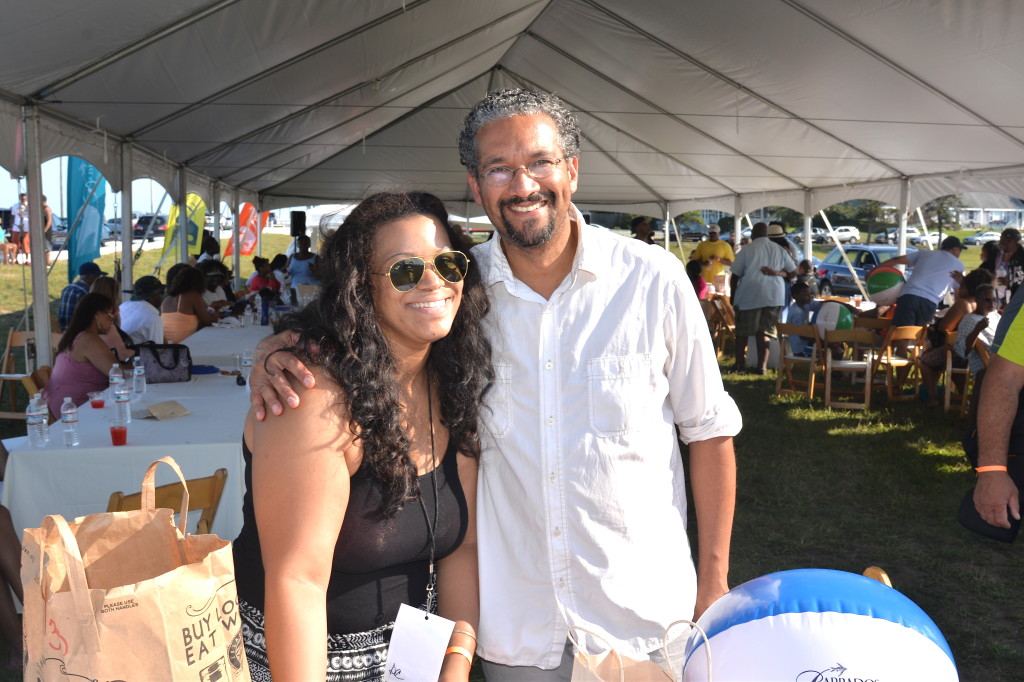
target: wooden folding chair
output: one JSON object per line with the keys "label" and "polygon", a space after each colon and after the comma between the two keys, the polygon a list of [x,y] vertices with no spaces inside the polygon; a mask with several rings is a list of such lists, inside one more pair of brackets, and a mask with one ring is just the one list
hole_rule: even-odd
{"label": "wooden folding chair", "polygon": [[716,334],[713,338],[717,356],[720,357],[725,354],[728,345],[735,342],[735,312],[727,297],[721,296],[716,296],[710,300],[717,317]]}
{"label": "wooden folding chair", "polygon": [[[922,378],[918,361],[924,345],[927,327],[923,326],[900,326],[889,328],[880,351],[876,358],[875,373],[884,373],[887,396],[890,401],[901,401],[916,400],[922,383]],[[903,391],[909,381],[913,391],[905,395]]]}
{"label": "wooden folding chair", "polygon": [[[35,331],[22,331],[10,330],[0,369],[3,374],[16,374],[18,365],[17,358],[24,355],[26,347],[30,342],[34,344],[35,336]],[[14,411],[17,401],[16,382],[0,378],[0,396],[5,380],[8,385],[8,405],[11,412],[0,413],[0,417],[24,419],[24,414]],[[58,333],[51,333],[51,345],[54,357],[62,335]],[[49,362],[52,366],[54,358],[50,358]]]}
{"label": "wooden folding chair", "polygon": [[[52,374],[52,368],[44,365],[30,374],[21,378],[21,381],[30,398],[41,391],[47,384]],[[48,411],[49,421],[51,424],[55,422],[57,417],[50,411]]]}
{"label": "wooden folding chair", "polygon": [[[875,336],[873,331],[861,329],[849,330],[825,330],[825,403],[827,407],[869,410],[870,406],[875,360]],[[861,378],[863,382],[863,396],[860,402],[838,400],[832,396],[861,396],[861,391],[847,391],[833,390],[836,374],[850,374],[852,379]],[[842,352],[841,357],[834,357],[832,350],[841,348]]]}
{"label": "wooden folding chair", "polygon": [[968,407],[968,402],[972,381],[972,376],[968,367],[954,367],[955,353],[953,349],[957,341],[958,332],[954,330],[945,332],[945,354],[943,403],[945,412],[951,411],[954,397],[958,400],[960,415],[965,415]]}
{"label": "wooden folding chair", "polygon": [[[797,325],[785,323],[777,323],[776,328],[779,336],[780,356],[775,389],[775,395],[806,395],[810,400],[814,398],[816,376],[819,371],[825,371],[818,329],[814,324]],[[790,338],[801,338],[800,344],[807,345],[809,341],[810,353],[793,354]],[[806,370],[806,379],[794,377],[794,369]]]}
{"label": "wooden folding chair", "polygon": [[[197,523],[197,534],[209,534],[226,482],[228,471],[224,468],[220,468],[212,476],[186,480],[189,497],[189,511],[203,511]],[[169,508],[177,514],[180,510],[184,488],[180,481],[175,483],[155,487],[155,507],[160,508]],[[107,512],[129,511],[141,509],[142,492],[127,495],[119,491],[111,494],[108,504]]]}

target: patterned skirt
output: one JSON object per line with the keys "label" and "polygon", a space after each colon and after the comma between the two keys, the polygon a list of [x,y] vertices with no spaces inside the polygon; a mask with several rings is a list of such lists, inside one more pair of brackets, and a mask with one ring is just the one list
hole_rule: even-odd
{"label": "patterned skirt", "polygon": [[[327,644],[327,658],[325,670],[325,682],[380,682],[384,679],[388,645],[394,623],[366,632],[349,634],[329,634]],[[239,611],[242,622],[242,634],[252,682],[272,682],[268,662],[264,629],[264,617],[261,611],[239,599]]]}

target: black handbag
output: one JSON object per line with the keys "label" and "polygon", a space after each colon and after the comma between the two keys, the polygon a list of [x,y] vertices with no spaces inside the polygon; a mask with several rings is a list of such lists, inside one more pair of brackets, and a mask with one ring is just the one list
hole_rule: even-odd
{"label": "black handbag", "polygon": [[192,374],[192,361],[189,348],[182,344],[157,344],[151,342],[137,345],[135,349],[139,357],[141,357],[145,368],[147,383],[169,383],[190,381]]}

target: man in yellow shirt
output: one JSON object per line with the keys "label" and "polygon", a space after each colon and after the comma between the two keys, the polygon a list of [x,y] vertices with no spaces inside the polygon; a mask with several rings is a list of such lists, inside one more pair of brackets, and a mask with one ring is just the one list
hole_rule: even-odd
{"label": "man in yellow shirt", "polygon": [[731,265],[735,257],[732,248],[729,243],[720,239],[720,227],[712,224],[709,228],[709,240],[699,243],[695,250],[690,254],[690,259],[700,261],[702,265],[702,276],[706,282],[713,285],[715,276],[724,272],[725,267]]}

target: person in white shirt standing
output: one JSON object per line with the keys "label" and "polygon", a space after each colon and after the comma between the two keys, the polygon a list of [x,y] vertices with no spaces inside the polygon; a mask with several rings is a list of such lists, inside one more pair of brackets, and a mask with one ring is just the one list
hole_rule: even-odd
{"label": "person in white shirt standing", "polygon": [[[478,510],[480,601],[479,649],[488,682],[570,681],[572,674],[571,625],[597,632],[624,655],[659,659],[665,628],[675,620],[697,617],[726,590],[735,495],[735,460],[732,438],[741,428],[740,412],[724,388],[707,325],[682,263],[668,252],[588,226],[571,200],[578,183],[580,130],[576,117],[553,95],[519,90],[491,92],[470,111],[460,138],[460,153],[475,198],[496,227],[497,237],[472,249],[493,307],[487,320],[497,379],[487,398],[483,429]],[[274,352],[252,377],[252,402],[258,418],[282,411],[280,399],[297,404],[284,373],[291,373],[309,384],[313,377],[291,356]],[[677,429],[689,448],[691,482],[700,539],[696,571],[686,533],[687,499]]]}
{"label": "person in white shirt standing", "polygon": [[29,251],[29,211],[27,194],[20,193],[18,202],[11,207],[12,220],[10,234],[10,240],[15,246],[14,262],[18,263],[18,256],[23,253],[25,254],[25,262],[27,263],[30,256]]}
{"label": "person in white shirt standing", "polygon": [[163,344],[164,338],[163,324],[160,312],[160,307],[164,297],[165,287],[155,276],[144,276],[135,281],[132,299],[121,304],[119,310],[121,321],[121,329],[130,336],[134,345],[150,341]]}

